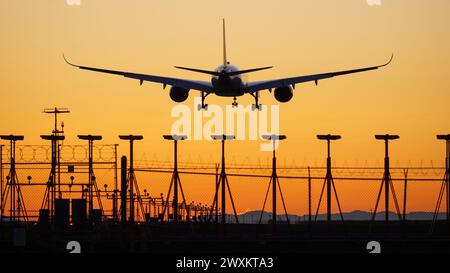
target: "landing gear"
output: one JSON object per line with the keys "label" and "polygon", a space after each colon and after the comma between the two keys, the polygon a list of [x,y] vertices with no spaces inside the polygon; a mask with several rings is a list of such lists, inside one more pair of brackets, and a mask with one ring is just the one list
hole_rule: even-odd
{"label": "landing gear", "polygon": [[235,96],[233,99],[232,107],[235,108],[239,107],[238,106],[237,100]]}
{"label": "landing gear", "polygon": [[255,100],[255,104],[252,104],[252,111],[256,110],[254,109],[259,109],[257,110],[261,111],[262,105],[258,103],[259,99],[259,93],[258,91],[254,93],[250,93],[254,98]]}
{"label": "landing gear", "polygon": [[202,97],[202,101],[200,105],[199,103],[197,107],[198,109],[199,112],[201,109],[205,109],[207,112],[208,108],[208,104],[205,104],[205,98],[211,93],[206,93],[202,91],[201,95]]}

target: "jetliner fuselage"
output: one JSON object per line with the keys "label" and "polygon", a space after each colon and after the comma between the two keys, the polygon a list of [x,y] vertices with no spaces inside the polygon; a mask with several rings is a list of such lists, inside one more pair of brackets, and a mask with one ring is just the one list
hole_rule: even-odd
{"label": "jetliner fuselage", "polygon": [[220,74],[220,75],[212,77],[211,82],[214,89],[214,94],[225,97],[232,97],[241,96],[245,94],[244,87],[244,83],[240,75],[230,76],[226,74],[233,72],[240,71],[236,66],[231,64],[227,64],[226,66],[222,65],[219,66],[214,70]]}

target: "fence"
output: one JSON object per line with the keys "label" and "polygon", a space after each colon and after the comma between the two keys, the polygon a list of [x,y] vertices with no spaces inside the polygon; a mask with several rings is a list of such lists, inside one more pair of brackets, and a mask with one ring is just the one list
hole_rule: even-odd
{"label": "fence", "polygon": [[[445,171],[444,167],[428,166],[396,166],[390,169],[396,195],[400,204],[401,213],[406,213],[406,220],[428,220],[432,219]],[[365,166],[337,166],[332,169],[338,195],[346,218],[352,220],[369,220],[373,211],[383,175],[384,167],[364,165]],[[306,221],[310,213],[315,214],[324,180],[326,168],[321,166],[281,166],[277,170],[288,212],[294,221]],[[16,170],[23,194],[23,202],[31,219],[36,219],[42,202],[50,171],[51,147],[43,145],[18,145],[16,153]],[[266,164],[232,164],[227,166],[227,173],[239,216],[243,222],[255,222],[260,215],[272,168]],[[211,206],[214,196],[217,171],[217,165],[213,163],[192,163],[179,163],[179,172],[188,203],[195,201],[198,207],[207,209]],[[59,179],[62,188],[60,193],[63,198],[79,198],[83,193],[82,189],[88,179],[88,156],[87,145],[65,145],[60,147],[61,153]],[[119,188],[117,178],[118,167],[117,163],[117,145],[94,145],[94,170],[106,216],[112,215],[112,204],[111,193]],[[137,161],[136,176],[142,194],[156,199],[164,197],[167,193],[172,172],[172,161]],[[2,191],[3,215],[7,215],[10,208],[5,201],[9,167],[9,151],[7,146],[2,146],[0,172]],[[326,207],[324,203],[318,210],[319,219],[323,219]],[[338,213],[335,201],[333,198],[333,219],[337,219]],[[377,211],[385,211],[382,202]],[[280,209],[280,220],[284,219]],[[150,203],[144,208],[150,210]],[[137,219],[144,219],[141,214]],[[395,211],[393,205],[390,211]],[[271,210],[266,206],[266,211]]]}

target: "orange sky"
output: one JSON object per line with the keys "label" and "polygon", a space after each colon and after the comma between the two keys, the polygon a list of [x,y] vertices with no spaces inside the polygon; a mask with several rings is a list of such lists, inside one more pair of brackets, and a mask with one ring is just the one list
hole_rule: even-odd
{"label": "orange sky", "polygon": [[[160,135],[168,133],[175,119],[169,116],[174,104],[160,84],[146,83],[141,87],[137,81],[75,69],[66,65],[61,56],[63,52],[75,63],[121,70],[203,80],[210,80],[207,76],[174,69],[174,65],[212,69],[221,63],[221,18],[227,18],[228,58],[242,69],[270,65],[276,68],[249,75],[249,81],[325,72],[384,63],[393,51],[396,57],[390,66],[381,70],[320,81],[318,87],[310,83],[297,86],[293,100],[280,106],[280,128],[289,137],[277,150],[281,161],[313,164],[324,162],[325,146],[314,137],[318,133],[338,133],[344,136],[332,149],[337,164],[347,162],[381,162],[383,155],[382,144],[372,138],[375,133],[396,133],[402,137],[391,148],[393,161],[402,164],[434,161],[442,163],[444,144],[435,140],[435,134],[450,132],[448,100],[450,83],[448,73],[450,37],[448,33],[450,1],[444,0],[427,1],[415,0],[382,1],[382,6],[371,7],[363,0],[333,1],[259,1],[149,1],[81,0],[81,6],[68,6],[65,0],[49,1],[0,1],[0,74],[0,133],[25,134],[27,144],[43,144],[38,135],[50,132],[52,124],[51,118],[41,113],[43,108],[57,106],[69,108],[73,112],[65,117],[67,143],[78,144],[76,134],[89,133],[104,135],[104,143],[120,143],[117,134],[142,133],[146,139],[137,145],[137,159],[156,157],[161,160],[171,159],[172,145],[163,141]],[[242,198],[237,203],[240,211],[259,208],[265,187],[243,179],[234,182],[233,191]],[[259,141],[236,141],[228,146],[227,153],[237,161],[266,162],[271,154],[259,152]],[[220,159],[218,144],[205,141],[183,142],[180,158]],[[345,209],[370,209],[367,200],[360,200],[359,185],[348,183],[340,187]],[[209,181],[205,178],[196,179],[187,176],[183,182],[192,199],[207,203],[212,197],[210,191],[203,192]],[[304,187],[293,185],[287,197],[292,212],[304,213]],[[425,192],[418,190],[415,209],[431,209],[429,199],[437,195],[438,188]],[[231,99],[210,96],[207,103],[223,105],[231,103]],[[155,195],[168,186],[159,181],[147,186]],[[268,92],[262,94],[262,103],[278,104]],[[253,103],[250,96],[238,99],[243,104]],[[185,104],[193,108],[194,92]],[[126,153],[127,146],[121,144],[120,153]],[[370,200],[375,198],[373,186]]]}

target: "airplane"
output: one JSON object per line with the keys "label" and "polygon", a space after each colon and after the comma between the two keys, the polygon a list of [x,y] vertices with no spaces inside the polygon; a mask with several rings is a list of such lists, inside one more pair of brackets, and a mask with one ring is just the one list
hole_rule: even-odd
{"label": "airplane", "polygon": [[230,63],[227,58],[226,41],[225,21],[223,18],[223,64],[219,66],[213,71],[194,68],[175,66],[175,68],[195,72],[211,75],[212,77],[210,82],[159,76],[120,71],[77,65],[69,62],[63,54],[63,57],[66,63],[80,69],[123,76],[129,78],[139,80],[141,86],[144,81],[154,82],[163,84],[163,90],[167,85],[171,86],[169,94],[170,98],[175,102],[179,103],[183,102],[188,98],[190,90],[196,90],[201,92],[201,104],[198,105],[198,110],[204,109],[207,110],[207,105],[204,99],[211,94],[223,97],[233,97],[232,107],[238,107],[237,98],[246,94],[251,95],[255,100],[255,104],[252,104],[252,110],[261,109],[261,105],[259,101],[260,92],[267,89],[271,94],[274,89],[274,97],[278,102],[285,103],[292,99],[296,84],[307,82],[314,82],[318,85],[319,80],[350,74],[379,69],[390,64],[393,58],[393,54],[388,62],[381,65],[356,69],[293,77],[283,78],[263,81],[249,82],[244,82],[241,76],[248,73],[264,70],[272,68],[272,66],[241,70],[236,66]]}

